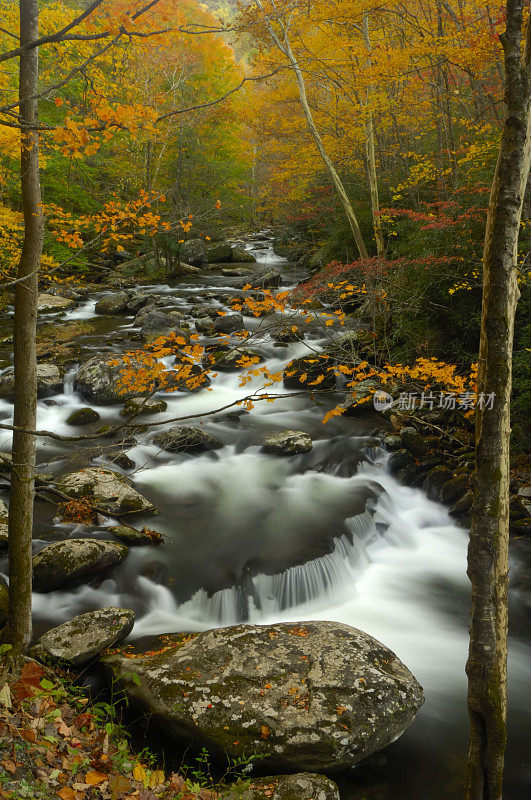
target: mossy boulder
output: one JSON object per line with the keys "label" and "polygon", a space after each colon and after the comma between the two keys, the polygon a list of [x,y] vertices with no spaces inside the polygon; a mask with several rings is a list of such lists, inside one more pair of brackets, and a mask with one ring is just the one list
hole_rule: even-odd
{"label": "mossy boulder", "polygon": [[223,316],[219,316],[213,320],[213,326],[216,333],[227,334],[244,329],[244,322],[241,314],[227,314]]}
{"label": "mossy boulder", "polygon": [[183,261],[193,266],[198,267],[207,262],[206,246],[204,240],[199,238],[196,238],[183,242],[180,247],[180,256]]}
{"label": "mossy boulder", "polygon": [[232,261],[238,263],[256,263],[257,260],[253,254],[247,250],[242,247],[238,246],[232,246]]}
{"label": "mossy boulder", "polygon": [[71,666],[80,666],[92,660],[102,651],[123,641],[130,633],[134,625],[135,615],[132,610],[113,607],[109,607],[79,615],[44,634],[31,649],[30,653],[32,657],[45,663],[52,661]]}
{"label": "mossy boulder", "polygon": [[[52,363],[39,363],[37,366],[37,398],[44,398],[62,392],[63,386],[64,369]],[[8,367],[0,378],[0,398],[12,401],[14,394],[14,367]]]}
{"label": "mossy boulder", "polygon": [[153,437],[153,441],[157,446],[166,451],[174,453],[179,452],[202,452],[223,447],[223,443],[212,435],[201,429],[187,426],[175,426],[166,431],[158,433]]}
{"label": "mossy boulder", "polygon": [[397,739],[411,723],[424,701],[422,688],[408,669],[386,646],[362,631],[334,622],[303,622],[261,626],[243,625],[206,631],[177,647],[135,657],[135,679],[131,675],[131,664],[125,653],[104,657],[103,662],[114,678],[120,681],[128,694],[171,735],[178,740],[206,746],[209,751],[235,758],[258,752],[264,759],[263,765],[270,765],[277,769],[324,771],[348,768]]}
{"label": "mossy boulder", "polygon": [[159,388],[161,382],[157,379],[153,379],[141,390],[134,385],[124,390],[122,383],[124,370],[130,369],[139,370],[145,366],[141,361],[133,359],[127,364],[120,356],[113,354],[101,354],[93,357],[80,367],[75,377],[73,388],[90,401],[100,404],[109,404],[123,402],[143,394],[148,396]]}
{"label": "mossy boulder", "polygon": [[51,313],[64,311],[70,309],[75,305],[75,299],[44,293],[38,295],[38,313]]}
{"label": "mossy boulder", "polygon": [[124,560],[128,553],[128,549],[125,545],[110,541],[91,539],[70,539],[64,541],[52,543],[33,556],[33,589],[38,592],[47,592],[69,587],[90,579],[116,566]]}
{"label": "mossy boulder", "polygon": [[161,398],[153,398],[147,399],[140,397],[135,397],[128,400],[125,404],[121,414],[123,416],[130,416],[134,414],[150,415],[164,412],[167,408],[167,402]]}
{"label": "mossy boulder", "polygon": [[412,426],[408,426],[400,429],[400,435],[404,444],[408,451],[412,453],[416,457],[421,458],[426,455],[428,448],[425,437]]}
{"label": "mossy boulder", "polygon": [[207,243],[206,248],[206,258],[208,263],[211,264],[227,263],[232,261],[232,248],[229,242],[223,241],[215,242]]}
{"label": "mossy boulder", "polygon": [[66,421],[67,424],[73,426],[84,425],[96,422],[100,420],[100,413],[89,407],[82,407],[84,408],[77,409],[69,415]]}
{"label": "mossy boulder", "polygon": [[333,781],[323,775],[308,773],[296,773],[298,774],[268,776],[252,780],[248,783],[238,782],[224,792],[219,795],[220,800],[340,800],[339,789]]}
{"label": "mossy boulder", "polygon": [[126,313],[128,310],[128,304],[130,296],[128,292],[122,291],[118,291],[100,298],[97,302],[95,308],[95,312],[98,314],[109,314],[109,315]]}
{"label": "mossy boulder", "polygon": [[267,435],[264,444],[261,449],[263,453],[282,456],[288,456],[310,452],[313,446],[312,440],[309,434],[303,431],[287,430]]}
{"label": "mossy boulder", "polygon": [[260,363],[264,360],[260,353],[253,349],[242,347],[238,347],[231,349],[227,348],[225,349],[219,348],[210,350],[203,360],[204,367],[216,371],[234,372],[243,371],[242,363],[252,360],[253,366]]}
{"label": "mossy boulder", "polygon": [[[325,355],[311,355],[301,357],[293,360],[286,367],[283,374],[283,382],[285,387],[290,389],[327,390],[334,390],[336,387],[336,376],[334,372],[334,364],[332,359]],[[312,385],[312,383],[319,380],[319,383]]]}
{"label": "mossy boulder", "polygon": [[122,515],[137,513],[158,513],[156,509],[149,501],[133,488],[128,480],[122,475],[109,469],[101,467],[89,467],[63,476],[57,484],[58,488],[66,494],[73,498],[88,497],[98,506],[111,515]]}

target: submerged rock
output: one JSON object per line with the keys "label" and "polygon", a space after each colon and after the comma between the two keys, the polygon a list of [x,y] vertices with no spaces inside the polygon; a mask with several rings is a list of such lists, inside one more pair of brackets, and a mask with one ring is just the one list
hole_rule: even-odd
{"label": "submerged rock", "polygon": [[72,412],[67,419],[66,423],[73,426],[89,424],[100,420],[100,414],[90,407],[83,407]]}
{"label": "submerged rock", "polygon": [[[63,384],[64,370],[56,365],[49,363],[41,363],[37,365],[37,398],[44,398],[61,392],[63,388]],[[8,367],[0,378],[0,398],[12,401],[14,393],[14,367]]]}
{"label": "submerged rock", "polygon": [[288,456],[310,452],[313,446],[311,436],[303,431],[286,430],[281,432],[268,435],[262,448],[262,452],[275,455],[283,455]]}
{"label": "submerged rock", "polygon": [[154,436],[153,441],[157,446],[166,451],[171,452],[198,452],[216,449],[223,447],[223,443],[210,434],[198,428],[183,426],[175,426],[166,431],[158,433]]}
{"label": "submerged rock", "polygon": [[322,775],[310,773],[297,773],[299,774],[268,776],[252,780],[244,785],[238,782],[232,787],[219,795],[220,800],[271,800],[340,800],[339,789],[333,781]]}
{"label": "submerged rock", "polygon": [[[124,525],[114,526],[108,529],[118,539],[129,546],[149,546],[157,543],[151,534],[144,530],[139,530],[130,526]],[[160,541],[162,541],[162,535],[161,536]]]}
{"label": "submerged rock", "polygon": [[190,741],[234,758],[250,753],[259,753],[274,767],[318,771],[348,768],[397,739],[412,722],[424,699],[421,686],[394,653],[370,635],[349,626],[331,622],[306,622],[265,626],[243,625],[206,631],[177,647],[135,658],[134,672],[137,678],[131,679],[131,662],[120,653],[104,658],[104,662],[115,678],[120,679],[128,694],[157,719],[166,731],[180,740]]}
{"label": "submerged rock", "polygon": [[131,610],[114,607],[109,607],[79,615],[68,621],[50,630],[41,637],[32,648],[30,652],[33,658],[43,662],[56,661],[72,666],[79,666],[88,662],[104,650],[124,640],[130,633],[134,625],[135,613]]}
{"label": "submerged rock", "polygon": [[123,561],[128,553],[128,549],[125,545],[110,541],[91,539],[70,539],[64,541],[52,543],[33,556],[33,589],[38,592],[48,592],[74,585],[91,578],[110,569]]}
{"label": "submerged rock", "polygon": [[156,508],[152,504],[130,485],[129,481],[123,476],[111,470],[101,467],[89,467],[63,476],[56,486],[70,497],[88,497],[97,505],[111,515],[122,515],[134,513],[158,513]]}

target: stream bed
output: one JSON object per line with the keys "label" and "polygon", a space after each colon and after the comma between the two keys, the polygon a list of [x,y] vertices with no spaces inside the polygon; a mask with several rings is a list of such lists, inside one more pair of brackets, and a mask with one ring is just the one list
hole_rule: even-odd
{"label": "stream bed", "polygon": [[[104,465],[128,476],[139,491],[162,512],[156,517],[134,517],[133,525],[153,527],[166,536],[162,546],[132,548],[129,557],[108,577],[71,590],[34,594],[35,629],[39,633],[80,613],[113,604],[136,610],[132,640],[168,632],[195,631],[247,621],[260,624],[280,621],[333,620],[361,628],[394,650],[423,685],[427,702],[402,738],[365,764],[337,777],[343,800],[441,800],[459,797],[468,735],[465,673],[469,594],[466,566],[467,531],[457,526],[445,507],[428,499],[421,490],[402,486],[386,471],[386,456],[377,436],[383,425],[378,413],[321,421],[332,400],[315,401],[277,386],[281,397],[272,404],[260,402],[238,419],[218,411],[261,387],[260,377],[241,387],[238,373],[218,372],[209,390],[163,395],[169,408],[148,422],[203,413],[195,422],[224,443],[222,449],[202,454],[170,454],[151,441],[164,424],[140,434],[126,452],[136,466],[124,470],[111,464],[105,454],[85,452],[78,443],[38,442],[39,470],[60,475],[91,463]],[[512,629],[509,676],[509,735],[505,798],[512,800],[529,797],[531,790],[529,644],[529,583],[531,556],[524,540],[513,544],[511,573],[517,580],[511,595]],[[92,323],[94,331],[79,338],[84,360],[108,348],[111,353],[137,346],[132,316],[101,317],[95,314],[96,294],[60,316],[43,314],[41,322]],[[100,424],[119,424],[122,405],[90,404],[73,390],[74,365],[66,373],[62,392],[39,401],[38,427],[65,434],[90,431],[71,427],[65,422],[73,410],[90,405],[101,415]],[[165,306],[186,312],[192,304],[222,304],[206,292],[231,293],[240,279],[205,271],[193,277],[138,289],[164,298]],[[56,539],[81,536],[109,538],[105,528],[117,523],[109,517],[98,527],[54,523],[54,506],[36,501],[35,551]],[[293,358],[320,350],[325,340],[322,326],[310,327],[306,339],[280,348],[266,332],[257,343],[271,372],[279,372]],[[288,429],[306,431],[313,439],[312,451],[285,458],[259,452],[265,434]],[[274,254],[268,241],[254,252],[260,269],[270,265],[282,271],[286,289],[305,275]],[[12,405],[0,399],[0,419],[10,421]],[[254,332],[263,321],[245,316],[245,327]],[[10,435],[0,431],[0,451],[10,449]],[[7,344],[0,353],[6,364],[10,356]],[[10,323],[8,317],[0,324],[7,335]],[[6,558],[2,558],[0,572],[6,573]]]}

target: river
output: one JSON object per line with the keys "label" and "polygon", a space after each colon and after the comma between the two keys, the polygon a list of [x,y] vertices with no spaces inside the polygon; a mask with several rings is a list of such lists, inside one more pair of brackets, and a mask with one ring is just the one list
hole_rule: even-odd
{"label": "river", "polygon": [[[138,442],[126,450],[136,468],[123,471],[161,512],[157,517],[135,518],[134,525],[154,527],[166,536],[163,546],[132,548],[127,560],[109,577],[72,590],[34,595],[35,630],[41,631],[85,611],[111,605],[133,608],[138,616],[131,638],[176,631],[195,631],[246,620],[256,623],[290,620],[330,619],[361,628],[392,648],[424,685],[426,703],[410,729],[381,755],[338,778],[343,800],[442,800],[459,796],[467,738],[465,665],[469,592],[466,571],[467,532],[455,524],[445,507],[428,499],[421,490],[402,486],[386,472],[386,455],[378,441],[378,414],[334,419],[324,426],[321,420],[331,401],[316,402],[278,387],[281,396],[274,404],[260,403],[238,419],[213,419],[217,410],[260,388],[260,377],[242,388],[237,373],[218,372],[208,392],[167,394],[168,410],[152,420],[209,412],[203,427],[225,443],[221,450],[198,455],[172,454],[161,451],[151,440],[160,427],[137,436]],[[530,555],[525,542],[515,542],[512,551],[512,573],[517,579],[512,595],[513,617],[510,665],[510,699],[506,794],[508,800],[528,797],[531,790],[531,768],[529,760],[529,630],[528,626]],[[106,348],[118,353],[136,343],[132,316],[100,317],[95,314],[96,294],[61,316],[61,323],[89,321],[96,330],[80,337],[84,360]],[[139,289],[164,297],[166,307],[188,311],[192,303],[220,303],[204,294],[209,291],[232,292],[238,280],[207,271],[194,277]],[[76,431],[65,422],[74,409],[88,405],[72,388],[76,366],[67,371],[62,393],[39,401],[39,427],[66,434]],[[53,507],[37,500],[34,548],[38,550],[52,539],[81,536],[105,538],[111,518],[98,528],[60,524],[53,520]],[[77,444],[39,440],[38,458],[41,469],[58,475],[87,465],[87,456]],[[293,358],[323,347],[323,327],[312,326],[305,341],[278,348],[266,332],[258,345],[271,372],[278,372]],[[314,443],[311,453],[282,459],[259,452],[263,434],[288,428],[310,432]],[[254,249],[259,268],[270,265],[282,270],[286,289],[304,275],[273,253],[270,242],[264,242],[261,250]],[[121,406],[91,406],[101,414],[101,424],[119,423]],[[7,401],[0,401],[0,419],[10,420],[12,407]],[[256,331],[261,320],[245,316],[246,328]],[[9,434],[0,434],[0,450],[9,449]],[[96,454],[92,463],[110,465],[104,456]],[[41,322],[55,321],[57,315],[42,315]],[[5,559],[0,561],[0,572],[6,573]],[[9,358],[7,346],[0,355]]]}

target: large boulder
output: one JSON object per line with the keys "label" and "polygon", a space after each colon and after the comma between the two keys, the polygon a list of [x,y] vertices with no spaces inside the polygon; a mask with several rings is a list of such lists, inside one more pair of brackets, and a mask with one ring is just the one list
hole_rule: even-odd
{"label": "large boulder", "polygon": [[334,622],[278,623],[270,626],[243,625],[206,631],[178,646],[135,658],[133,680],[130,659],[120,653],[104,658],[104,663],[129,694],[172,735],[235,758],[251,753],[259,754],[276,768],[322,771],[348,768],[397,739],[412,722],[424,700],[422,688],[404,664],[386,646],[362,631]]}
{"label": "large boulder", "polygon": [[[37,397],[42,398],[62,392],[63,384],[64,370],[55,364],[47,363],[41,363],[37,365]],[[4,372],[0,378],[0,398],[12,401],[14,393],[14,367],[9,367]]]}
{"label": "large boulder", "polygon": [[281,285],[282,278],[281,274],[278,270],[271,268],[267,268],[258,272],[257,272],[237,285],[238,288],[243,288],[248,285],[252,288],[275,288]]}
{"label": "large boulder", "polygon": [[149,501],[133,488],[124,476],[111,470],[101,467],[90,467],[64,475],[57,484],[58,488],[72,498],[87,497],[98,506],[111,515],[121,515],[136,513],[157,513],[156,509]]}
{"label": "large boulder", "polygon": [[125,390],[122,385],[122,377],[125,370],[132,369],[140,369],[146,366],[141,362],[131,358],[128,363],[115,354],[101,354],[93,357],[79,368],[74,381],[74,389],[82,394],[86,398],[98,404],[109,404],[123,402],[143,394],[148,395],[160,387],[159,379],[154,379],[142,390],[134,386]]}
{"label": "large boulder", "polygon": [[229,334],[236,331],[244,329],[244,322],[241,314],[233,313],[235,314],[228,314],[214,318],[213,325],[214,329],[217,333],[224,334]]}
{"label": "large boulder", "polygon": [[166,431],[156,434],[153,438],[153,442],[162,449],[169,452],[202,452],[223,447],[223,443],[210,434],[198,428],[183,426],[175,426]]}
{"label": "large boulder", "polygon": [[339,789],[333,781],[323,775],[308,773],[297,773],[299,774],[267,776],[246,781],[244,785],[240,782],[218,795],[221,800],[340,800]]}
{"label": "large boulder", "polygon": [[226,263],[232,261],[232,249],[231,244],[225,241],[211,243],[206,244],[206,257],[209,264]]}
{"label": "large boulder", "polygon": [[109,607],[79,615],[44,634],[31,649],[32,657],[43,662],[56,661],[71,666],[80,666],[90,661],[105,649],[121,642],[128,636],[134,625],[135,615],[132,610],[113,607]]}
{"label": "large boulder", "polygon": [[44,293],[38,295],[38,313],[53,313],[67,310],[71,308],[75,305],[75,299]]}
{"label": "large boulder", "polygon": [[285,387],[291,389],[326,390],[334,390],[336,387],[336,377],[334,371],[334,363],[332,359],[325,355],[312,355],[308,356],[304,356],[294,360],[287,364],[283,374],[283,382]]}
{"label": "large boulder", "polygon": [[100,420],[100,414],[90,407],[85,407],[74,410],[69,416],[66,421],[67,424],[73,426],[84,425],[96,422]]}
{"label": "large boulder", "polygon": [[252,253],[242,247],[238,246],[232,246],[232,261],[238,263],[256,263],[257,259]]}
{"label": "large boulder", "polygon": [[135,397],[128,400],[124,405],[124,407],[120,413],[124,416],[128,417],[134,415],[150,415],[164,412],[167,408],[167,402],[161,398],[149,398]]}
{"label": "large boulder", "polygon": [[149,340],[167,335],[172,332],[189,342],[189,334],[185,331],[179,328],[183,315],[179,312],[175,311],[171,313],[167,313],[161,310],[153,310],[145,316],[141,329],[141,335],[145,340]]}
{"label": "large boulder", "polygon": [[115,542],[92,539],[69,539],[64,541],[52,543],[33,556],[33,589],[38,592],[47,592],[76,585],[107,571],[122,562],[128,554],[128,549],[125,545]]}
{"label": "large boulder", "polygon": [[241,347],[230,349],[214,349],[209,351],[203,360],[205,367],[214,371],[237,372],[245,368],[246,363],[254,365],[261,363],[264,359],[258,352],[249,348]]}
{"label": "large boulder", "polygon": [[265,441],[262,447],[262,452],[274,455],[288,456],[310,452],[313,446],[311,436],[303,431],[286,430],[278,433],[269,434],[265,437]]}
{"label": "large boulder", "polygon": [[195,238],[184,242],[181,246],[180,256],[184,262],[193,266],[198,267],[207,262],[207,255],[205,241],[199,238]]}
{"label": "large boulder", "polygon": [[103,297],[96,303],[95,312],[99,314],[120,314],[128,311],[129,293],[124,291],[118,291]]}

